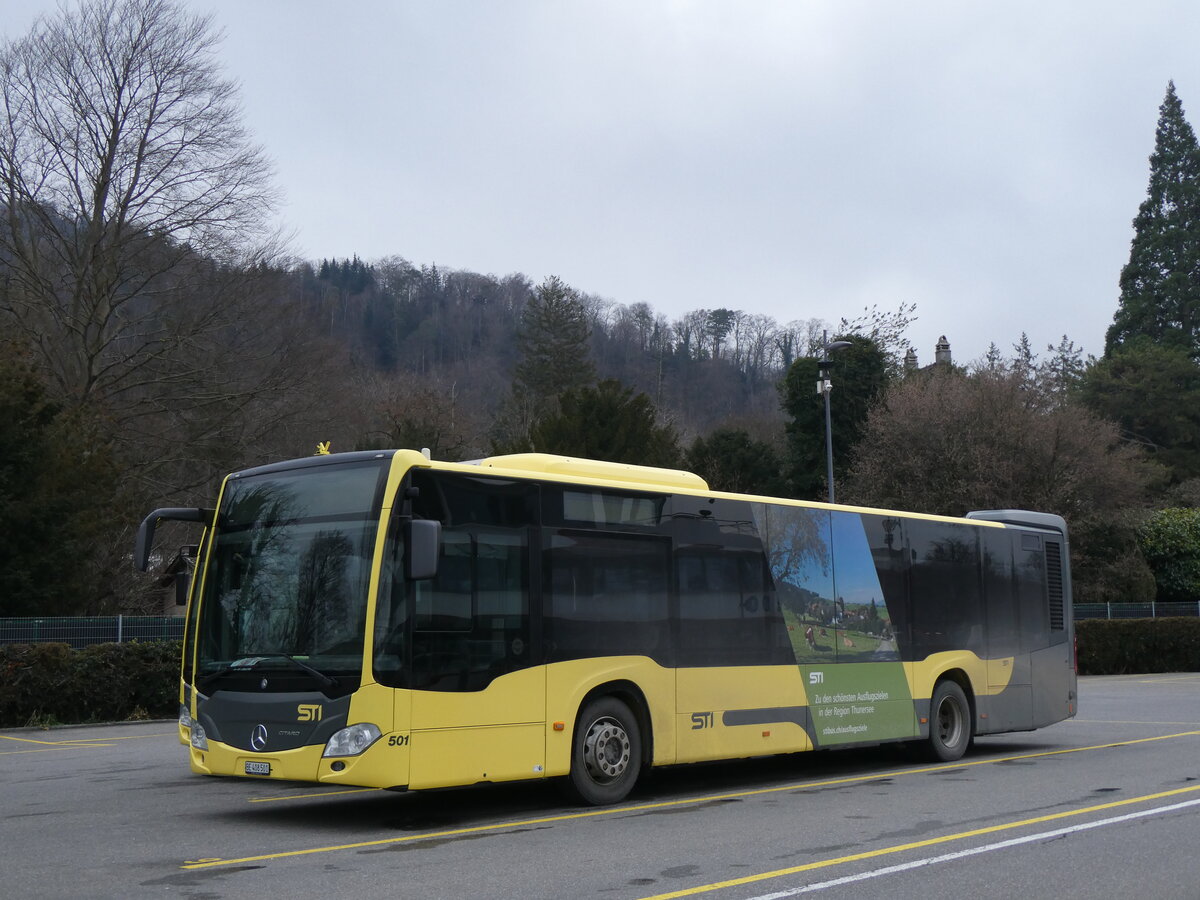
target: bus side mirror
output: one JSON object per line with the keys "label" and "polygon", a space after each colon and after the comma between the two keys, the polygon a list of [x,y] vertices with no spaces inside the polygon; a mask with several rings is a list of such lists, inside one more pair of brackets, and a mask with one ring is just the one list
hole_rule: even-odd
{"label": "bus side mirror", "polygon": [[156,528],[160,520],[169,520],[200,523],[207,525],[211,523],[215,514],[215,510],[202,508],[161,508],[155,510],[142,521],[137,531],[133,561],[136,569],[142,572],[147,572]]}
{"label": "bus side mirror", "polygon": [[405,542],[404,573],[406,580],[420,580],[434,577],[437,573],[441,532],[441,525],[439,521],[418,519],[405,522]]}

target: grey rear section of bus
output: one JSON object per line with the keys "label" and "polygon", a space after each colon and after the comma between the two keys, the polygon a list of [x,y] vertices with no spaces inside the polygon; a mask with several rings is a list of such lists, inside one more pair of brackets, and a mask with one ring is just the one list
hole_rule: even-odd
{"label": "grey rear section of bus", "polygon": [[1037,729],[1076,714],[1077,678],[1075,669],[1068,527],[1062,516],[1017,509],[971,511],[965,518],[1002,523],[1020,531],[1022,546],[1039,540],[1044,550],[1046,611],[1049,616],[1049,646],[1038,646],[1045,641],[1038,636],[1047,634],[1034,598],[1023,598],[1018,587],[1016,607],[1010,612],[994,611],[997,604],[989,604],[989,625],[1002,628],[1004,624],[991,621],[996,614],[1001,620],[1014,618],[1021,634],[1020,649],[1029,651],[1028,660],[1016,657],[1010,689],[990,701],[994,708],[988,719],[995,719],[979,732]]}

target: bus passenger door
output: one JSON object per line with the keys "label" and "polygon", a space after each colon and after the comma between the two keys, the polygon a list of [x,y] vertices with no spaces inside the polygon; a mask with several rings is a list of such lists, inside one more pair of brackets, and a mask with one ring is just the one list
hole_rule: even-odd
{"label": "bus passenger door", "polygon": [[530,612],[531,547],[537,487],[508,480],[417,471],[412,482],[421,490],[413,511],[444,523],[437,577],[412,584],[410,785],[411,789],[539,777],[545,766],[545,669],[535,665],[533,628]]}

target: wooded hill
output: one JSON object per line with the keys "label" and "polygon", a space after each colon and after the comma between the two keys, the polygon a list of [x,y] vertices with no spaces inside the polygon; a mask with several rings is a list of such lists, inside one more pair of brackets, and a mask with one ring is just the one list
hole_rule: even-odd
{"label": "wooded hill", "polygon": [[[1073,528],[1076,600],[1129,600],[1200,595],[1200,148],[1171,84],[1161,108],[1148,194],[1135,219],[1135,236],[1104,358],[1088,361],[1066,336],[1042,361],[1024,334],[1009,356],[996,348],[968,370],[950,364],[908,369],[904,332],[916,309],[904,298],[830,327],[816,320],[779,323],[752,310],[698,309],[672,320],[645,303],[622,305],[556,279],[450,271],[395,258],[290,261],[268,224],[278,198],[267,158],[242,123],[236,85],[222,74],[215,23],[177,0],[82,0],[36,22],[28,35],[0,45],[0,481],[0,615],[59,615],[148,609],[154,581],[134,579],[128,559],[140,517],[157,506],[211,505],[223,473],[311,452],[323,441],[335,451],[384,446],[425,447],[446,460],[524,449],[691,468],[718,488],[820,500],[825,494],[823,399],[815,392],[822,331],[848,342],[832,361],[834,473],[841,501],[955,515],[979,506],[1022,507],[1065,515]],[[194,537],[162,529],[163,548]]]}

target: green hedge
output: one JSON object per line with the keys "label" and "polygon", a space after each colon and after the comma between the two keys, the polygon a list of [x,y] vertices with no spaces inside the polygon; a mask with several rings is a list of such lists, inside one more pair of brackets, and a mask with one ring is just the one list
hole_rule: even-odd
{"label": "green hedge", "polygon": [[180,642],[98,644],[76,651],[61,643],[0,645],[0,727],[10,727],[174,717],[178,710]]}
{"label": "green hedge", "polygon": [[[97,644],[78,651],[59,643],[0,645],[0,727],[126,720],[140,718],[172,718],[177,714],[180,642]],[[1200,617],[1114,620],[1092,619],[1075,622],[1080,675],[1123,674],[1200,670]]]}
{"label": "green hedge", "polygon": [[1200,618],[1171,617],[1167,618],[1111,620],[1099,619],[1080,620],[1075,623],[1080,675],[1096,675],[1171,672],[1200,672]]}

